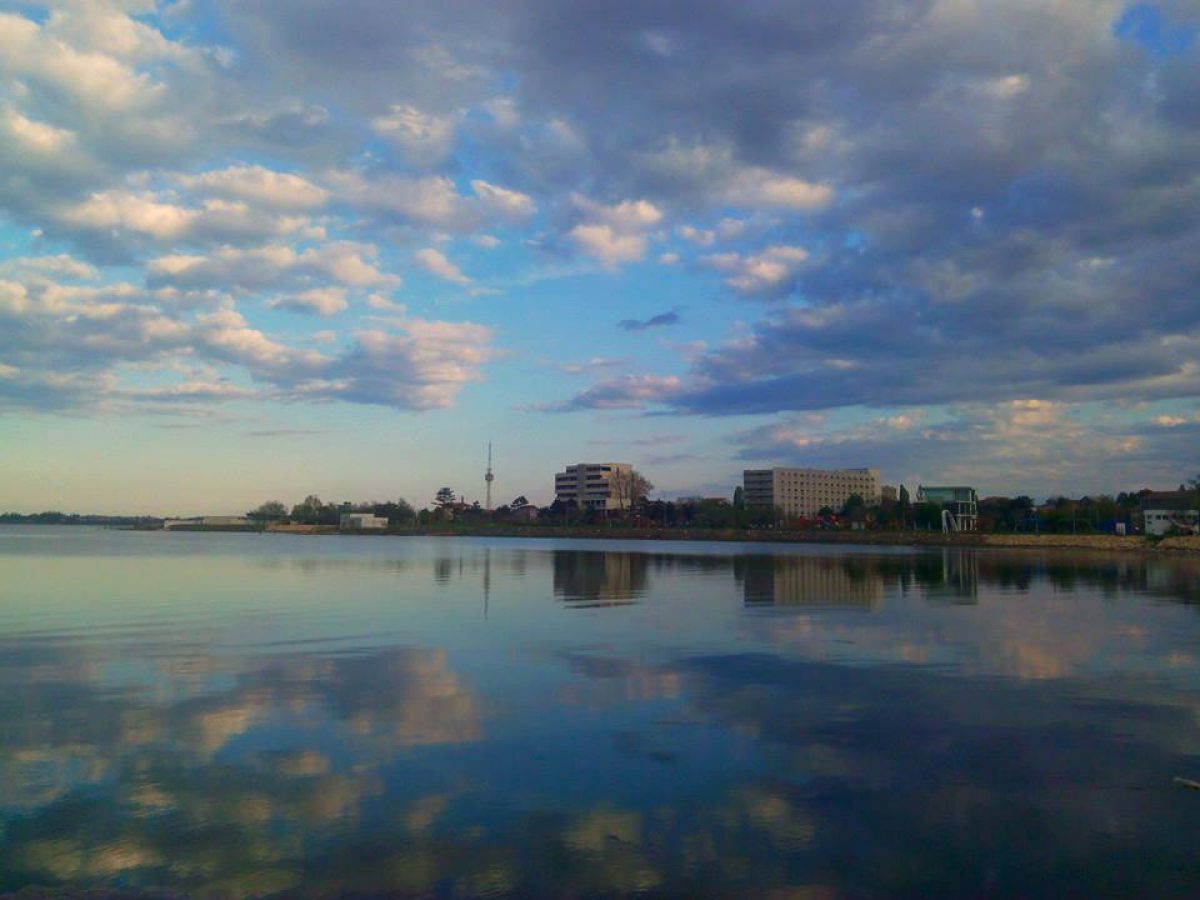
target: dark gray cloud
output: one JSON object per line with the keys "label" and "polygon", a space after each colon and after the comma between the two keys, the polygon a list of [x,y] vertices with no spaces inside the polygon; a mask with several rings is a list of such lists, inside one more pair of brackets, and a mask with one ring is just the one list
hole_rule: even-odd
{"label": "dark gray cloud", "polygon": [[682,320],[677,311],[668,311],[651,316],[645,320],[629,319],[622,320],[617,323],[620,329],[632,332],[642,331],[651,328],[678,324]]}

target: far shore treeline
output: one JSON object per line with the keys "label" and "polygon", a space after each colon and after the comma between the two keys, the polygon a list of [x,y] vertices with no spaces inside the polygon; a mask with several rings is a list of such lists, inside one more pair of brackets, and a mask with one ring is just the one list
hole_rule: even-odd
{"label": "far shore treeline", "polygon": [[[313,493],[290,507],[280,500],[269,500],[244,513],[249,522],[260,527],[286,524],[336,528],[345,513],[369,513],[387,520],[388,530],[450,526],[485,530],[491,526],[605,527],[647,529],[738,529],[930,531],[941,530],[941,504],[912,502],[909,492],[901,485],[896,497],[871,506],[855,494],[839,509],[823,508],[815,518],[800,519],[784,517],[779,509],[747,506],[739,486],[730,502],[720,498],[669,500],[647,498],[652,485],[643,479],[645,490],[618,510],[579,509],[573,502],[558,502],[538,509],[521,495],[491,511],[461,500],[450,487],[439,488],[429,506],[418,509],[405,499],[355,502],[326,502]],[[1138,530],[1141,501],[1150,491],[1145,489],[1113,495],[1086,496],[1076,499],[1059,496],[1039,505],[1029,496],[982,498],[979,502],[978,531],[993,533],[1031,532],[1057,534],[1112,533],[1122,522],[1130,532]],[[151,529],[163,526],[163,517],[78,514],[50,511],[32,514],[0,513],[0,524],[86,525]],[[1180,489],[1192,492],[1200,504],[1200,474]]]}

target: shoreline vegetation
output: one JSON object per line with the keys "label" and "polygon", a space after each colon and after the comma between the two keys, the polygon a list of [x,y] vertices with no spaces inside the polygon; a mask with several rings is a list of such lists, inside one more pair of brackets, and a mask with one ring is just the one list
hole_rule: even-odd
{"label": "shoreline vegetation", "polygon": [[618,526],[489,525],[440,523],[432,526],[401,526],[382,530],[344,531],[334,526],[295,524],[269,524],[265,526],[176,525],[171,531],[202,532],[259,532],[283,534],[395,537],[479,537],[666,541],[700,541],[878,546],[910,546],[1009,549],[1077,549],[1129,553],[1200,553],[1200,536],[1149,538],[1141,535],[1119,536],[1105,534],[959,533],[907,530],[817,530],[642,527]]}

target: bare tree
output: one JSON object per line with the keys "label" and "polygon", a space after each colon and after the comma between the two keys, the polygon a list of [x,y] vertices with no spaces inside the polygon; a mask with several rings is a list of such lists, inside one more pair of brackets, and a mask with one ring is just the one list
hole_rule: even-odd
{"label": "bare tree", "polygon": [[619,508],[622,514],[646,498],[649,492],[654,489],[654,485],[636,470],[613,469],[608,483],[610,494],[618,503]]}

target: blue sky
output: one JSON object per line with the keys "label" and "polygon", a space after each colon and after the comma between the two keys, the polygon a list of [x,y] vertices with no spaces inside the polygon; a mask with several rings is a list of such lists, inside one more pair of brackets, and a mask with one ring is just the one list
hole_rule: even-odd
{"label": "blue sky", "polygon": [[554,470],[571,461],[631,460],[667,495],[729,494],[748,465],[877,465],[890,483],[969,481],[986,493],[1090,493],[1175,485],[1200,471],[1200,11],[1194,3],[918,2],[410,2],[330,2],[74,0],[3,7],[0,29],[0,508],[172,513],[240,511],[263,500],[405,498],[423,506],[441,484],[480,499],[486,442],[496,443],[497,498],[549,501]]}

